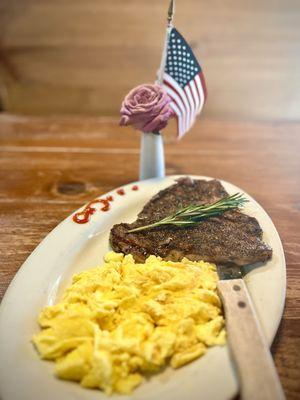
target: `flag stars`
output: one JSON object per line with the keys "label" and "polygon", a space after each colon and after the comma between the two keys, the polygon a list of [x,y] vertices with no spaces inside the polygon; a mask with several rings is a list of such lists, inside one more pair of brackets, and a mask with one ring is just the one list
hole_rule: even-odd
{"label": "flag stars", "polygon": [[200,70],[197,62],[194,57],[189,48],[178,34],[175,30],[174,32],[171,32],[170,42],[169,42],[167,50],[167,61],[166,72],[172,76],[178,83],[181,87],[185,87],[189,82],[192,78],[193,79]]}

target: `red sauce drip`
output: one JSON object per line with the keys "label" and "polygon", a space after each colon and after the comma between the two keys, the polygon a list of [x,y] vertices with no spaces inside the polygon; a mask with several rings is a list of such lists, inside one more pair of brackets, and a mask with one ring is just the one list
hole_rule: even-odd
{"label": "red sauce drip", "polygon": [[108,200],[106,199],[97,199],[99,200],[94,200],[87,204],[83,211],[77,213],[73,215],[73,221],[79,224],[83,224],[86,223],[90,220],[90,216],[95,213],[96,209],[97,208],[91,207],[95,204],[99,203],[103,204],[103,206],[100,210],[105,212],[109,210],[110,208],[110,204]]}
{"label": "red sauce drip", "polygon": [[140,188],[136,185],[134,185],[134,187],[133,185],[131,189],[134,191],[140,190],[138,189]]}
{"label": "red sauce drip", "polygon": [[122,188],[121,188],[117,190],[117,193],[122,196],[125,195],[125,190]]}
{"label": "red sauce drip", "polygon": [[110,195],[106,197],[106,201],[107,199],[110,203],[111,202],[114,200],[113,196]]}
{"label": "red sauce drip", "polygon": [[91,211],[95,209],[88,209],[81,212],[79,212],[73,215],[73,221],[79,224],[83,224],[88,222],[90,218],[90,215],[92,215],[94,211]]}

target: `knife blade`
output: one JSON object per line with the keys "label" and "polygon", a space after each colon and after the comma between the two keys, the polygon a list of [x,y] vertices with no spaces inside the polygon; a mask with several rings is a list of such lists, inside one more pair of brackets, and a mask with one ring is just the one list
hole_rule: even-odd
{"label": "knife blade", "polygon": [[243,267],[233,265],[217,265],[217,271],[220,279],[217,285],[218,292],[223,303],[229,347],[235,364],[239,380],[241,397],[244,400],[283,400],[285,397],[274,363],[267,343],[258,319],[246,285],[245,284],[243,278],[245,274]]}

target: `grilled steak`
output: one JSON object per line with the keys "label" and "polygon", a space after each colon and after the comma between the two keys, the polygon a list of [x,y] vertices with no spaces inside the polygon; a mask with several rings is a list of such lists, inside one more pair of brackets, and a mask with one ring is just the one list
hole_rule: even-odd
{"label": "grilled steak", "polygon": [[272,257],[272,249],[262,241],[262,231],[257,220],[238,211],[228,211],[219,216],[206,219],[194,226],[188,227],[178,227],[170,225],[163,227],[158,227],[138,232],[126,233],[130,229],[155,222],[183,207],[192,204],[199,204],[212,203],[228,195],[220,182],[216,180],[193,180],[189,178],[181,178],[177,183],[161,191],[150,200],[139,214],[137,220],[132,224],[123,223],[113,226],[110,236],[110,242],[114,251],[127,254],[131,253],[137,261],[143,261],[151,254],[157,255],[168,260],[177,261],[187,257],[192,260],[204,260],[217,263],[234,263],[240,265],[250,264],[259,261],[265,261]]}

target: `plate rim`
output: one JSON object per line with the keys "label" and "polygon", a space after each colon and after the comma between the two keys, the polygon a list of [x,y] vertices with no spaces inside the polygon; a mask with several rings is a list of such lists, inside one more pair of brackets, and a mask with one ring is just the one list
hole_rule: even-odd
{"label": "plate rim", "polygon": [[[85,203],[85,204],[74,211],[61,221],[46,235],[29,255],[20,267],[6,290],[0,305],[0,324],[2,320],[2,315],[8,305],[9,306],[11,294],[19,283],[19,279],[24,272],[25,267],[29,264],[41,247],[47,244],[47,240],[49,240],[64,223],[70,219],[72,215],[82,209],[88,202]],[[286,263],[284,251],[281,239],[277,229],[273,221],[270,216],[262,206],[250,195],[246,192],[243,191],[245,195],[250,197],[253,202],[264,212],[272,226],[273,230],[277,237],[280,249],[281,256],[284,263],[282,270],[284,271],[283,275],[284,281],[281,287],[282,291],[281,296],[280,312],[277,317],[275,327],[272,336],[268,341],[270,346],[275,337],[283,315],[286,297]],[[125,189],[135,184],[154,184],[159,181],[167,181],[170,185],[176,182],[174,180],[184,177],[189,177],[193,179],[203,179],[208,180],[215,179],[226,185],[233,186],[241,190],[240,188],[225,180],[202,175],[184,174],[178,175],[168,175],[163,178],[153,178],[142,181],[136,181],[120,186]],[[110,191],[94,198],[96,199],[115,193],[118,188],[115,188]],[[99,224],[98,220],[96,219],[90,222],[95,226]],[[0,380],[2,381],[1,376],[0,372]]]}

